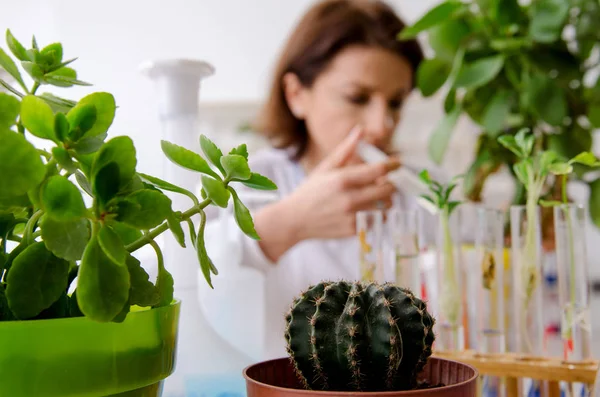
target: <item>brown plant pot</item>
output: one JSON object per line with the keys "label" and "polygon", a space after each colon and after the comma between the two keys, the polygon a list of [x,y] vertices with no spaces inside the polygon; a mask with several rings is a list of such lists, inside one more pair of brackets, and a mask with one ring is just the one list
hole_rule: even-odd
{"label": "brown plant pot", "polygon": [[257,363],[246,368],[243,372],[244,378],[246,379],[247,397],[300,397],[315,396],[330,397],[334,396],[355,397],[381,396],[390,397],[399,396],[403,397],[412,396],[461,397],[475,397],[478,373],[475,368],[465,364],[446,359],[431,357],[420,375],[419,379],[433,385],[441,383],[446,386],[433,388],[405,391],[371,392],[346,392],[307,390],[301,386],[288,358],[283,358]]}

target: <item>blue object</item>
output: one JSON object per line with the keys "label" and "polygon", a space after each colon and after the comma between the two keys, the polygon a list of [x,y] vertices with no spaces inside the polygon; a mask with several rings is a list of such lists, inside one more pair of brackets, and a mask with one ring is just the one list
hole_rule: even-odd
{"label": "blue object", "polygon": [[186,393],[185,397],[246,397],[246,384],[244,378],[239,372],[234,373],[216,374],[211,375],[207,374],[188,379],[185,382]]}

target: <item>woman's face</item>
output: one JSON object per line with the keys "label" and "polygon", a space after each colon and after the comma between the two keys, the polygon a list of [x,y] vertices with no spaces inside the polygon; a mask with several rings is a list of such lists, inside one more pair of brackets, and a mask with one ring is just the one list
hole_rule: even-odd
{"label": "woman's face", "polygon": [[305,120],[309,135],[309,140],[306,156],[310,162],[318,162],[335,148],[355,126],[360,125],[364,131],[365,140],[386,151],[390,149],[393,133],[399,121],[401,106],[412,88],[412,70],[407,60],[385,49],[359,46],[351,46],[340,52],[317,78],[311,87],[303,87],[295,80],[296,89],[288,89],[294,87],[294,82],[286,85],[288,102],[297,116]]}

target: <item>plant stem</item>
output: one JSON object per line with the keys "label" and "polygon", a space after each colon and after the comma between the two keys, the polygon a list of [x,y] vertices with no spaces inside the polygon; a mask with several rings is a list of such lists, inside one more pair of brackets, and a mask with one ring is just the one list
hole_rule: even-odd
{"label": "plant stem", "polygon": [[157,256],[159,274],[165,270],[164,264],[164,260],[162,252],[160,248],[157,243],[153,240],[149,238],[148,244],[150,244],[155,251]]}
{"label": "plant stem", "polygon": [[33,238],[32,234],[36,224],[43,214],[43,210],[39,210],[35,213],[34,213],[27,223],[24,234],[23,239],[27,244],[31,244],[33,240]]}
{"label": "plant stem", "polygon": [[36,92],[40,86],[40,83],[36,81],[33,86],[31,90],[31,95],[35,95]]}
{"label": "plant stem", "polygon": [[[134,242],[128,245],[125,249],[129,252],[133,252],[147,244],[151,244],[156,237],[165,231],[169,229],[167,221],[164,223]],[[212,202],[210,199],[206,199],[198,205],[193,207],[186,211],[182,214],[181,221],[186,221],[193,216],[199,213]]]}

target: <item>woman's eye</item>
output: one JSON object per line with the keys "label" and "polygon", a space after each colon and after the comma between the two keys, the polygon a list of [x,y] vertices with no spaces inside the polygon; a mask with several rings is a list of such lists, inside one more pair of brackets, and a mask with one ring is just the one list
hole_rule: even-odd
{"label": "woman's eye", "polygon": [[355,104],[362,105],[368,103],[369,99],[369,97],[365,95],[352,95],[354,96],[349,96],[348,99],[350,102]]}
{"label": "woman's eye", "polygon": [[389,106],[393,109],[398,109],[402,107],[403,101],[401,100],[392,100],[391,102],[390,100]]}

